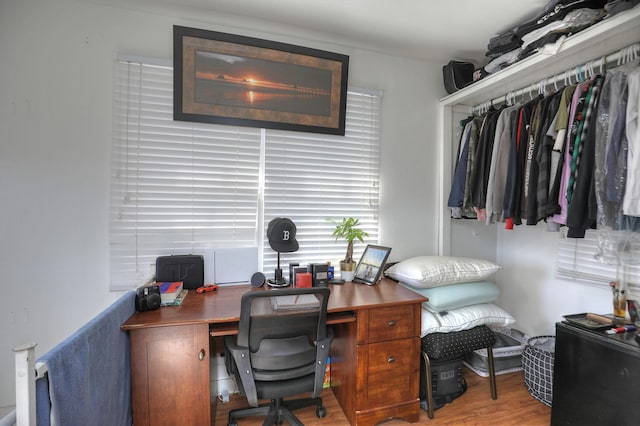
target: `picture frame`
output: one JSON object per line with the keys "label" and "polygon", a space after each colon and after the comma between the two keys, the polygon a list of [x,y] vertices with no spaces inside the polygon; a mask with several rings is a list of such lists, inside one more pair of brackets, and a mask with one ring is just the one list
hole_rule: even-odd
{"label": "picture frame", "polygon": [[211,123],[341,135],[345,135],[346,103],[349,57],[341,54],[272,41],[238,35],[179,26],[174,26],[173,34],[174,50],[174,120]]}
{"label": "picture frame", "polygon": [[353,282],[361,283],[369,285],[375,285],[380,280],[386,262],[392,249],[388,247],[368,244],[365,249],[356,267]]}

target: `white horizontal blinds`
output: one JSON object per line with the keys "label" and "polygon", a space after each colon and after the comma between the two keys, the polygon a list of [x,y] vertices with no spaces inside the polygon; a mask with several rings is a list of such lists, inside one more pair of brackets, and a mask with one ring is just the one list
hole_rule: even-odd
{"label": "white horizontal blinds", "polygon": [[[590,283],[607,285],[618,278],[618,265],[611,260],[607,261],[601,261],[596,258],[598,251],[598,240],[597,231],[587,230],[585,238],[562,238],[559,245],[556,267],[556,273],[561,278]],[[640,258],[636,264],[625,265],[626,277],[630,290],[640,297]]]}
{"label": "white horizontal blinds", "polygon": [[[297,226],[297,239],[300,246],[298,252],[281,254],[281,265],[286,272],[289,261],[296,261],[303,265],[312,262],[331,261],[339,269],[338,261],[344,258],[347,242],[331,237],[335,226],[326,219],[340,220],[344,217],[353,217],[359,219],[364,230],[370,234],[365,242],[376,243],[378,238],[379,150],[380,95],[348,91],[347,101],[345,137],[320,134],[266,130],[264,217],[264,228],[266,233],[269,221],[275,217],[289,217]],[[268,275],[273,273],[277,260],[277,255],[264,240],[264,269]],[[364,248],[359,242],[355,247],[354,258],[358,258]]]}
{"label": "white horizontal blinds", "polygon": [[255,245],[256,239],[260,153],[260,129],[213,125],[173,121],[173,75],[172,68],[120,61],[115,97],[111,223],[110,237],[111,289],[128,289],[153,273],[156,256],[172,254],[203,253],[204,246]]}

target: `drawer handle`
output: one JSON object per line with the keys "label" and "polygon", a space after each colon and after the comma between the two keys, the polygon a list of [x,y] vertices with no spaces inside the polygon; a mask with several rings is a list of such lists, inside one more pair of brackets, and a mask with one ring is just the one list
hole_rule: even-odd
{"label": "drawer handle", "polygon": [[204,360],[205,356],[205,350],[203,349],[201,349],[198,355],[199,360],[202,361]]}
{"label": "drawer handle", "polygon": [[388,326],[392,327],[396,325],[396,321],[394,320],[389,320],[388,322]]}
{"label": "drawer handle", "polygon": [[389,357],[387,360],[388,363],[392,363],[395,362],[395,358],[393,357]]}

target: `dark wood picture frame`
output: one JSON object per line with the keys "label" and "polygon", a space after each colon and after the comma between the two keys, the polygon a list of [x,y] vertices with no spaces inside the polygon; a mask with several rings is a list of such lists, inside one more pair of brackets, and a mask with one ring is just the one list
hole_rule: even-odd
{"label": "dark wood picture frame", "polygon": [[189,121],[344,135],[345,129],[347,83],[349,57],[345,55],[260,39],[206,30],[174,26],[174,120]]}

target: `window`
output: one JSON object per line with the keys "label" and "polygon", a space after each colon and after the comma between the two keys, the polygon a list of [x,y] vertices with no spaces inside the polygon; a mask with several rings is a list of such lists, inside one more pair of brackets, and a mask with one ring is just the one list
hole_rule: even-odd
{"label": "window", "polygon": [[608,286],[610,282],[615,281],[619,276],[625,275],[628,282],[628,287],[636,297],[640,296],[640,265],[637,258],[635,262],[627,262],[621,267],[612,259],[597,260],[597,255],[599,251],[599,243],[597,231],[588,229],[584,239],[563,237],[559,245],[556,272],[558,277],[585,283]]}
{"label": "window", "polygon": [[[296,262],[303,264],[328,260],[335,263],[344,258],[346,251],[346,241],[337,241],[331,236],[335,225],[327,219],[340,220],[345,216],[352,216],[359,219],[363,229],[370,234],[367,241],[377,243],[378,235],[379,154],[379,113],[380,97],[372,94],[348,92],[347,103],[346,132],[345,137],[307,133],[266,130],[264,208],[265,230],[270,219],[287,215],[296,223],[300,251],[281,255],[281,263]],[[275,267],[277,255],[264,241],[264,270],[271,273]],[[364,248],[363,244],[356,244],[354,256],[360,255]]]}
{"label": "window", "polygon": [[336,262],[344,256],[346,243],[332,239],[333,224],[328,220],[351,216],[359,218],[372,243],[377,242],[378,229],[379,128],[381,94],[360,90],[348,91],[346,135],[338,136],[173,121],[173,79],[171,66],[144,61],[123,59],[118,62],[114,98],[114,111],[110,227],[110,265],[112,290],[130,289],[152,276],[156,256],[188,253],[203,254],[205,247],[228,247],[259,246],[261,269],[271,275],[278,255],[269,248],[265,235],[267,226],[272,217],[291,217],[298,229],[299,252],[281,254],[281,263],[286,271],[287,262],[296,261],[300,263],[331,261]]}

